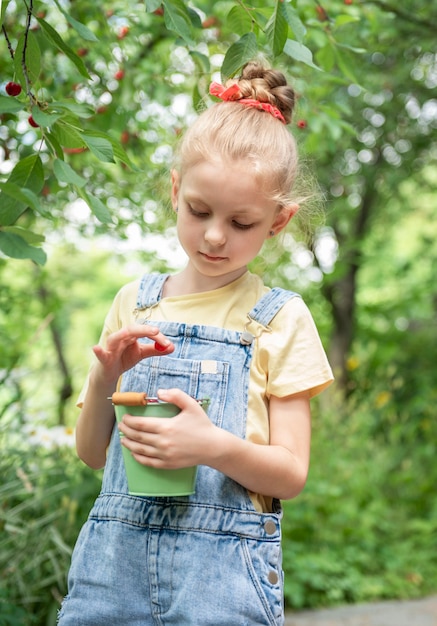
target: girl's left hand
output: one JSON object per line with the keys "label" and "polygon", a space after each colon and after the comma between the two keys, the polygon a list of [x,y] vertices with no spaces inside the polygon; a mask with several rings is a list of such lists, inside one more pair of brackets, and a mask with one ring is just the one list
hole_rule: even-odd
{"label": "girl's left hand", "polygon": [[170,402],[178,406],[182,410],[179,414],[171,418],[137,417],[125,413],[118,427],[122,434],[121,443],[130,450],[134,458],[140,463],[147,466],[164,469],[177,469],[206,463],[214,448],[214,442],[217,428],[209,419],[203,408],[189,395],[178,389],[158,390],[158,397],[165,402]]}

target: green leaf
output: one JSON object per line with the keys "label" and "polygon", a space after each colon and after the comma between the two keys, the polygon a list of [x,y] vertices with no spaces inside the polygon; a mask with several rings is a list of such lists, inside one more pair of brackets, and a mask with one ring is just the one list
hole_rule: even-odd
{"label": "green leaf", "polygon": [[321,68],[314,64],[311,50],[302,44],[296,41],[287,38],[284,48],[284,53],[286,54],[295,60],[302,62],[311,67],[320,71],[322,71]]}
{"label": "green leaf", "polygon": [[209,73],[211,69],[210,66],[210,62],[209,57],[199,52],[194,50],[190,50],[189,53],[197,67],[198,67],[201,73]]}
{"label": "green leaf", "polygon": [[3,227],[2,231],[18,235],[25,240],[28,244],[40,244],[45,241],[45,237],[41,234],[35,233],[24,228],[16,226],[10,226],[8,227]]}
{"label": "green leaf", "polygon": [[231,45],[226,54],[221,70],[222,81],[224,82],[229,78],[235,75],[242,67],[245,63],[253,59],[256,54],[258,49],[256,37],[253,33],[245,33],[238,41]]}
{"label": "green leaf", "polygon": [[188,14],[190,18],[191,24],[196,28],[202,28],[202,21],[200,16],[198,12],[190,7],[188,5]]}
{"label": "green leaf", "polygon": [[171,1],[163,0],[165,25],[168,29],[175,32],[184,39],[187,43],[192,44],[191,33],[191,19],[185,3],[180,0],[173,0]]}
{"label": "green leaf", "polygon": [[45,135],[45,139],[47,143],[51,146],[53,151],[56,155],[56,156],[62,160],[64,160],[64,154],[62,148],[54,134],[46,131]]}
{"label": "green leaf", "polygon": [[[26,68],[29,79],[32,84],[37,81],[41,70],[41,52],[36,37],[32,31],[28,31],[27,36],[25,59]],[[24,51],[25,37],[23,34],[19,40],[16,47],[14,58],[15,70],[17,79],[23,86],[25,83],[22,61]]]}
{"label": "green leaf", "polygon": [[[40,192],[44,184],[44,175],[42,163],[39,155],[31,155],[19,161],[14,168],[8,178],[7,183],[11,183],[16,185],[21,188],[27,188],[35,194]],[[0,224],[5,225],[9,225],[13,224],[29,205],[28,201],[23,202],[2,192],[0,195]]]}
{"label": "green leaf", "polygon": [[338,42],[336,42],[337,47],[349,51],[353,52],[357,54],[363,54],[367,52],[367,50],[363,48],[359,48],[342,43]]}
{"label": "green leaf", "polygon": [[283,50],[288,34],[288,24],[281,9],[282,3],[277,0],[274,12],[267,24],[265,30],[268,41],[275,57],[279,55]]}
{"label": "green leaf", "polygon": [[286,2],[281,2],[281,9],[288,24],[295,36],[296,40],[301,44],[306,34],[306,29],[299,16],[295,9],[290,4]]}
{"label": "green leaf", "polygon": [[357,22],[361,20],[359,19],[361,18],[350,15],[343,14],[336,17],[334,21],[334,26],[335,28],[339,28],[343,26],[352,22]]}
{"label": "green leaf", "polygon": [[71,167],[68,163],[57,158],[54,162],[53,169],[55,175],[58,181],[64,183],[73,184],[79,187],[83,187],[86,183],[86,179],[77,174]]}
{"label": "green leaf", "polygon": [[139,172],[142,170],[134,164],[130,159],[126,152],[118,142],[112,141],[112,144],[114,157],[129,167],[134,171]]}
{"label": "green leaf", "polygon": [[162,0],[145,0],[145,4],[146,12],[153,12],[160,8],[162,4]]}
{"label": "green leaf", "polygon": [[86,132],[86,137],[101,138],[111,143],[114,157],[124,163],[128,166],[134,171],[142,171],[134,165],[121,145],[118,141],[114,140],[111,136],[106,133],[99,131]]}
{"label": "green leaf", "polygon": [[82,197],[87,203],[92,212],[97,218],[100,222],[106,224],[113,223],[113,219],[110,213],[104,203],[98,198],[89,194],[81,193]]}
{"label": "green leaf", "polygon": [[28,244],[21,236],[14,233],[0,231],[0,250],[6,255],[12,258],[21,259],[30,259],[40,265],[44,265],[47,259],[45,252],[39,248],[34,247]]}
{"label": "green leaf", "polygon": [[243,35],[245,33],[250,32],[252,25],[252,21],[250,16],[248,12],[240,5],[235,5],[229,12],[226,18],[226,24],[230,31],[239,35]]}
{"label": "green leaf", "polygon": [[41,27],[48,39],[72,61],[82,76],[88,79],[90,79],[88,72],[81,58],[67,45],[56,31],[42,18],[37,18]]}
{"label": "green leaf", "polygon": [[91,134],[86,134],[84,133],[81,135],[85,143],[93,154],[101,161],[106,162],[110,162],[114,163],[114,158],[112,144],[108,139],[101,136],[95,136]]}
{"label": "green leaf", "polygon": [[200,94],[199,86],[197,82],[195,82],[193,88],[192,94],[192,98],[193,106],[195,110],[198,110],[202,104],[203,98],[201,92]]}
{"label": "green leaf", "polygon": [[59,109],[69,111],[80,118],[87,119],[91,117],[96,113],[93,107],[87,104],[74,102],[57,101],[51,103],[51,108],[55,110]]}
{"label": "green leaf", "polygon": [[4,20],[4,16],[6,12],[7,7],[9,3],[9,0],[0,0],[0,24],[2,25]]}
{"label": "green leaf", "polygon": [[85,143],[82,137],[81,133],[82,129],[78,129],[78,130],[62,119],[54,124],[51,130],[53,134],[59,143],[62,147],[71,148],[81,148],[85,147]]}
{"label": "green leaf", "polygon": [[24,104],[15,98],[10,96],[0,96],[0,114],[7,113],[16,113],[24,108]]}
{"label": "green leaf", "polygon": [[53,125],[55,121],[57,121],[62,114],[56,113],[46,113],[39,108],[38,106],[34,105],[31,110],[32,110],[32,116],[36,123],[40,126],[45,127],[49,127]]}
{"label": "green leaf", "polygon": [[65,11],[57,0],[55,0],[56,5],[60,11],[64,16],[68,22],[84,40],[88,41],[95,42],[99,41],[95,34],[86,26],[74,18]]}
{"label": "green leaf", "polygon": [[352,83],[359,84],[359,82],[355,75],[355,74],[352,68],[353,63],[347,61],[351,61],[347,53],[346,52],[340,53],[338,49],[334,47],[334,52],[336,59],[337,64],[339,68],[345,77],[349,79]]}
{"label": "green leaf", "polygon": [[0,188],[3,193],[21,203],[24,205],[30,206],[34,211],[39,212],[42,210],[39,204],[39,200],[37,195],[29,189],[20,187],[16,183],[12,182],[6,182],[4,183],[0,183]]}
{"label": "green leaf", "polygon": [[329,41],[325,46],[319,49],[316,54],[316,59],[321,68],[326,72],[330,72],[333,68],[335,63],[335,53],[332,45]]}

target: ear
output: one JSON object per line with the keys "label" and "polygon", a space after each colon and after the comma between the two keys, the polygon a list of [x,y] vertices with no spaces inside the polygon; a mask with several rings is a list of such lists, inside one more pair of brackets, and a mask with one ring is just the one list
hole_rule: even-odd
{"label": "ear", "polygon": [[281,207],[281,208],[275,217],[271,226],[271,232],[273,231],[275,235],[285,228],[289,222],[299,209],[299,205],[294,203],[289,205]]}
{"label": "ear", "polygon": [[176,211],[178,203],[178,197],[180,185],[180,178],[178,170],[173,169],[171,172],[171,199],[173,210]]}

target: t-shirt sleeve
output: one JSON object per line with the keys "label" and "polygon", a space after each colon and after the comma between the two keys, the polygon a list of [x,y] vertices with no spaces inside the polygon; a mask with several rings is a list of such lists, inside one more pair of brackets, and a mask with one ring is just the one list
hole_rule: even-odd
{"label": "t-shirt sleeve", "polygon": [[293,297],[285,304],[272,321],[270,325],[272,332],[262,334],[259,340],[259,353],[263,368],[267,376],[267,394],[282,397],[305,391],[309,391],[311,397],[315,396],[331,384],[334,378],[317,329],[309,309],[300,297]]}

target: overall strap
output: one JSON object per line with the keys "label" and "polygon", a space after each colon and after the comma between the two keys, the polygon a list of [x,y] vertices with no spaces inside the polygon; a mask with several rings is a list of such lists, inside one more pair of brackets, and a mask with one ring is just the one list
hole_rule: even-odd
{"label": "overall strap", "polygon": [[163,285],[169,274],[152,273],[150,274],[144,274],[141,279],[137,295],[136,309],[140,310],[155,306],[160,299]]}
{"label": "overall strap", "polygon": [[252,309],[248,314],[248,317],[266,328],[272,320],[287,301],[294,297],[300,297],[300,295],[294,292],[275,287],[271,289],[268,293],[261,297]]}

